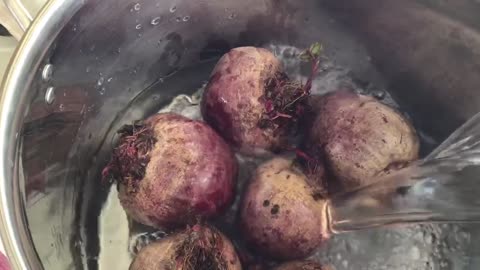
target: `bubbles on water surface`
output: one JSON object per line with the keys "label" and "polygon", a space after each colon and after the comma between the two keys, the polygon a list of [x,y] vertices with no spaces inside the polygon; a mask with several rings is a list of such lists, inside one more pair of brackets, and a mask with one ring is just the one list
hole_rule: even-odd
{"label": "bubbles on water surface", "polygon": [[97,86],[102,86],[105,80],[105,78],[101,76],[97,81]]}
{"label": "bubbles on water surface", "polygon": [[176,6],[172,6],[169,11],[171,12],[169,13],[173,13],[176,12],[177,8]]}
{"label": "bubbles on water surface", "polygon": [[141,8],[141,4],[140,3],[136,3],[134,6],[134,10],[137,11],[139,11]]}
{"label": "bubbles on water surface", "polygon": [[184,16],[182,20],[185,22],[189,21],[190,20],[190,16]]}
{"label": "bubbles on water surface", "polygon": [[142,27],[142,25],[140,24],[138,24],[134,27],[138,30],[140,30]]}

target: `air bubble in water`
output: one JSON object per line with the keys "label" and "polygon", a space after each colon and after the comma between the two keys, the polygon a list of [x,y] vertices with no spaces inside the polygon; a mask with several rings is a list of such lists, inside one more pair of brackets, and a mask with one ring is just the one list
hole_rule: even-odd
{"label": "air bubble in water", "polygon": [[53,73],[53,66],[52,64],[49,64],[45,65],[42,71],[42,79],[46,82],[50,81],[51,78]]}
{"label": "air bubble in water", "polygon": [[160,17],[156,17],[152,19],[151,24],[154,25],[158,25],[160,23],[161,17],[159,16]]}
{"label": "air bubble in water", "polygon": [[135,28],[138,30],[139,30],[143,27],[142,26],[141,24],[137,24]]}
{"label": "air bubble in water", "polygon": [[183,21],[186,22],[190,20],[190,16],[185,16],[184,18],[183,16]]}
{"label": "air bubble in water", "polygon": [[52,86],[51,86],[47,88],[45,95],[45,102],[50,105],[51,104],[54,102],[55,98],[55,88]]}
{"label": "air bubble in water", "polygon": [[106,91],[106,88],[104,87],[102,87],[99,92],[100,95],[104,95]]}
{"label": "air bubble in water", "polygon": [[107,79],[107,82],[110,83],[113,79],[113,77],[111,77]]}
{"label": "air bubble in water", "polygon": [[64,104],[60,104],[59,107],[59,109],[62,113],[65,109],[65,105]]}
{"label": "air bubble in water", "polygon": [[176,12],[177,8],[176,6],[172,6],[170,9],[171,14],[172,13]]}
{"label": "air bubble in water", "polygon": [[141,4],[140,3],[136,3],[134,6],[134,10],[137,11],[139,11],[141,8]]}
{"label": "air bubble in water", "polygon": [[176,17],[176,21],[179,22],[182,20],[181,17]]}
{"label": "air bubble in water", "polygon": [[98,87],[99,86],[103,85],[104,81],[104,78],[102,77],[100,77],[97,82]]}

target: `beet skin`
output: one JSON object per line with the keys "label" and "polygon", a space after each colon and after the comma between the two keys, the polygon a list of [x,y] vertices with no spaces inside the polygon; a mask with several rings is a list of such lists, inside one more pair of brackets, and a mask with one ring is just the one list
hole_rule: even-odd
{"label": "beet skin", "polygon": [[325,201],[321,195],[321,190],[315,188],[308,183],[304,174],[297,168],[293,166],[291,160],[279,157],[271,160],[259,166],[247,188],[241,208],[240,222],[242,231],[249,245],[259,252],[272,258],[281,260],[300,259],[309,255],[327,238],[325,205]]}
{"label": "beet skin", "polygon": [[123,130],[118,147],[114,149],[112,160],[104,171],[104,177],[111,177],[117,181],[120,201],[128,215],[137,221],[146,225],[163,228],[169,228],[194,222],[199,218],[208,218],[222,213],[230,204],[234,196],[234,191],[237,173],[237,162],[232,151],[219,135],[205,123],[192,120],[176,114],[157,114],[140,123]]}
{"label": "beet skin", "polygon": [[224,235],[214,228],[204,226],[196,225],[184,231],[179,232],[144,247],[140,251],[130,266],[129,270],[241,270],[241,264],[236,252],[231,242]]}
{"label": "beet skin", "polygon": [[205,120],[239,151],[248,155],[262,155],[266,153],[283,149],[286,145],[287,138],[293,124],[301,112],[300,104],[303,97],[307,95],[307,91],[299,84],[289,81],[283,70],[282,64],[272,53],[265,49],[252,47],[241,47],[233,49],[221,58],[214,69],[203,95],[202,106],[202,114]]}
{"label": "beet skin", "polygon": [[400,113],[371,97],[357,94],[349,91],[336,91],[318,98],[314,107],[317,115],[308,136],[306,151],[313,157],[325,162],[325,168],[333,177],[329,178],[337,180],[331,186],[338,190],[347,191],[372,182],[377,175],[386,173],[418,158],[419,150],[419,141],[413,126]]}

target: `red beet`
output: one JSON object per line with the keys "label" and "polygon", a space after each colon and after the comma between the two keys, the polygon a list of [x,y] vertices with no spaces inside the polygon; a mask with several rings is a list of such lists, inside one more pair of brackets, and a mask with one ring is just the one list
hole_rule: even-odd
{"label": "red beet", "polygon": [[106,179],[115,179],[118,184],[120,201],[129,216],[141,223],[152,226],[164,228],[169,228],[195,221],[199,218],[208,218],[219,214],[227,208],[233,199],[237,172],[237,162],[229,146],[209,126],[202,122],[189,119],[178,115],[168,113],[155,115],[140,123],[123,128],[120,132],[121,136],[118,146],[114,149],[111,161],[104,170],[103,174]]}
{"label": "red beet", "polygon": [[291,261],[293,262],[288,262],[280,265],[273,269],[274,270],[331,270],[332,268],[320,264],[312,261]]}
{"label": "red beet", "polygon": [[196,225],[187,230],[177,233],[153,243],[143,248],[136,257],[130,266],[129,270],[241,270],[241,266],[240,261],[231,242],[222,234],[214,228]]}
{"label": "red beet", "polygon": [[242,231],[249,245],[259,252],[272,258],[281,260],[300,259],[310,255],[323,241],[327,239],[325,203],[321,188],[309,184],[305,176],[289,159],[281,158],[275,158],[259,166],[247,188],[241,208],[240,221]]}
{"label": "red beet", "polygon": [[10,264],[6,256],[4,255],[0,252],[0,270],[9,270],[11,269]]}
{"label": "red beet", "polygon": [[315,158],[324,160],[326,169],[333,175],[336,181],[334,185],[342,190],[350,190],[363,185],[369,184],[377,175],[388,171],[418,158],[419,142],[415,131],[411,124],[398,112],[373,98],[348,91],[338,91],[319,97],[314,105],[317,114],[309,134],[307,152]]}
{"label": "red beet", "polygon": [[[253,155],[261,155],[268,152],[285,149],[288,136],[298,119],[303,113],[303,99],[309,94],[312,80],[308,80],[306,84],[290,81],[284,71],[281,63],[272,53],[265,49],[252,47],[240,47],[232,50],[223,56],[219,61],[213,71],[209,82],[204,93],[202,103],[202,114],[205,120],[227,140],[244,154]],[[306,51],[307,58],[312,60],[313,75],[318,68],[318,55],[320,51],[320,45],[316,44],[311,49]]]}

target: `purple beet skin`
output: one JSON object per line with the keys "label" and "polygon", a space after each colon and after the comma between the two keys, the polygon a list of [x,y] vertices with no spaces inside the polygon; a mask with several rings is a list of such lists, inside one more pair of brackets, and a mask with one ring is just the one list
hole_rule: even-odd
{"label": "purple beet skin", "polygon": [[104,170],[104,178],[116,180],[118,184],[120,201],[129,216],[141,223],[155,227],[170,228],[185,224],[192,223],[199,219],[215,216],[223,212],[229,205],[233,199],[237,172],[237,163],[233,153],[229,147],[217,133],[203,122],[192,120],[179,115],[169,113],[155,115],[138,124],[124,128],[120,132],[121,136],[119,144],[114,150],[111,161]]}
{"label": "purple beet skin", "polygon": [[[304,108],[303,100],[309,93],[311,86],[311,77],[305,85],[290,80],[283,70],[282,64],[272,53],[265,49],[252,47],[240,47],[231,50],[220,59],[213,71],[209,82],[204,93],[202,103],[202,114],[205,120],[215,129],[231,144],[242,153],[249,155],[260,155],[285,149],[289,133],[293,130],[298,119],[303,114]],[[318,68],[317,48],[314,54],[307,50],[312,59],[313,75]]]}

